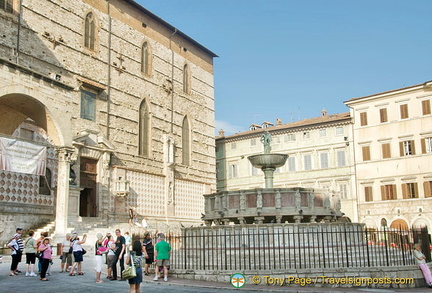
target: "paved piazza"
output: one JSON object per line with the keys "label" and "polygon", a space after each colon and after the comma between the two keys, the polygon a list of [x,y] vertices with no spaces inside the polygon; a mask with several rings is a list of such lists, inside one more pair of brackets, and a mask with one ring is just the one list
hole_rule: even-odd
{"label": "paved piazza", "polygon": [[[128,292],[129,286],[127,281],[112,281],[106,280],[106,270],[103,272],[104,284],[95,284],[94,261],[91,255],[84,258],[84,275],[71,277],[64,273],[59,273],[60,260],[55,256],[48,282],[41,282],[38,277],[27,277],[23,274],[13,277],[9,277],[10,260],[10,256],[3,256],[3,261],[0,265],[0,293],[14,293],[41,292],[45,293],[72,292],[87,293]],[[432,292],[432,289],[425,288],[403,289],[382,289],[360,288],[320,288],[293,286],[258,286],[251,284],[247,284],[243,287],[238,289],[229,284],[181,279],[170,277],[168,282],[163,282],[163,280],[156,282],[152,280],[153,276],[145,276],[141,287],[141,292],[178,292],[182,293],[191,292],[216,292],[220,293],[241,291],[242,292],[292,292],[301,293],[324,292],[354,292],[393,293]],[[25,271],[25,265],[23,262],[18,265],[21,271]]]}

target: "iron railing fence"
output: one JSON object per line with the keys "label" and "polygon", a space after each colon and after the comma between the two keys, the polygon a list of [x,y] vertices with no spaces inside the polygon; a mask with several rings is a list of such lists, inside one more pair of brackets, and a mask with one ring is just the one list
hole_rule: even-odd
{"label": "iron railing fence", "polygon": [[[236,271],[251,270],[279,270],[362,267],[397,266],[415,265],[412,255],[412,247],[414,243],[421,242],[423,247],[429,250],[429,239],[427,229],[399,230],[384,228],[380,230],[368,230],[363,225],[353,224],[331,224],[325,225],[301,224],[299,225],[288,225],[226,226],[203,227],[183,229],[181,236],[168,233],[166,240],[172,245],[171,258],[171,266],[176,269],[191,270],[232,270]],[[430,252],[424,251],[430,261]]]}

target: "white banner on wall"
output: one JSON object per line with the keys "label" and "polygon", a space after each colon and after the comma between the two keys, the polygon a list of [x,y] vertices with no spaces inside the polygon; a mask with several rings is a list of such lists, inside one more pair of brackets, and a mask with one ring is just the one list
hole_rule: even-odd
{"label": "white banner on wall", "polygon": [[31,143],[9,138],[0,137],[0,170],[3,170],[13,172],[24,173],[45,176],[46,164],[46,147]]}

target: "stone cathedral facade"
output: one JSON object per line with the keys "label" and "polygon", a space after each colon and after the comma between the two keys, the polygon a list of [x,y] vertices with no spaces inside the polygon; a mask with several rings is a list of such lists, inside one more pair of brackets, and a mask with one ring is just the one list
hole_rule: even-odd
{"label": "stone cathedral facade", "polygon": [[153,229],[175,231],[182,222],[191,225],[199,222],[204,209],[203,194],[215,192],[214,105],[213,60],[217,55],[208,49],[132,0],[93,0],[73,1],[51,0],[44,1],[30,0],[2,0],[0,6],[0,138],[46,147],[46,171],[44,176],[5,170],[0,170],[0,221],[3,225],[1,238],[4,242],[19,226],[25,229],[40,227],[51,221],[55,226],[55,231],[60,235],[80,226],[102,225],[108,228],[128,221],[128,210],[133,209],[139,220],[145,218]]}

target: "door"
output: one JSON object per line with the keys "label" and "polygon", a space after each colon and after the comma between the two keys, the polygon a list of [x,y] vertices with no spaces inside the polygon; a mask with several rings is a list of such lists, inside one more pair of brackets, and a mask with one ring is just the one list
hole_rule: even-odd
{"label": "door", "polygon": [[80,192],[80,216],[85,217],[97,217],[98,206],[97,190],[96,191],[97,184],[96,180],[97,176],[97,160],[90,159],[86,158],[81,158],[80,175],[80,187],[85,189]]}

